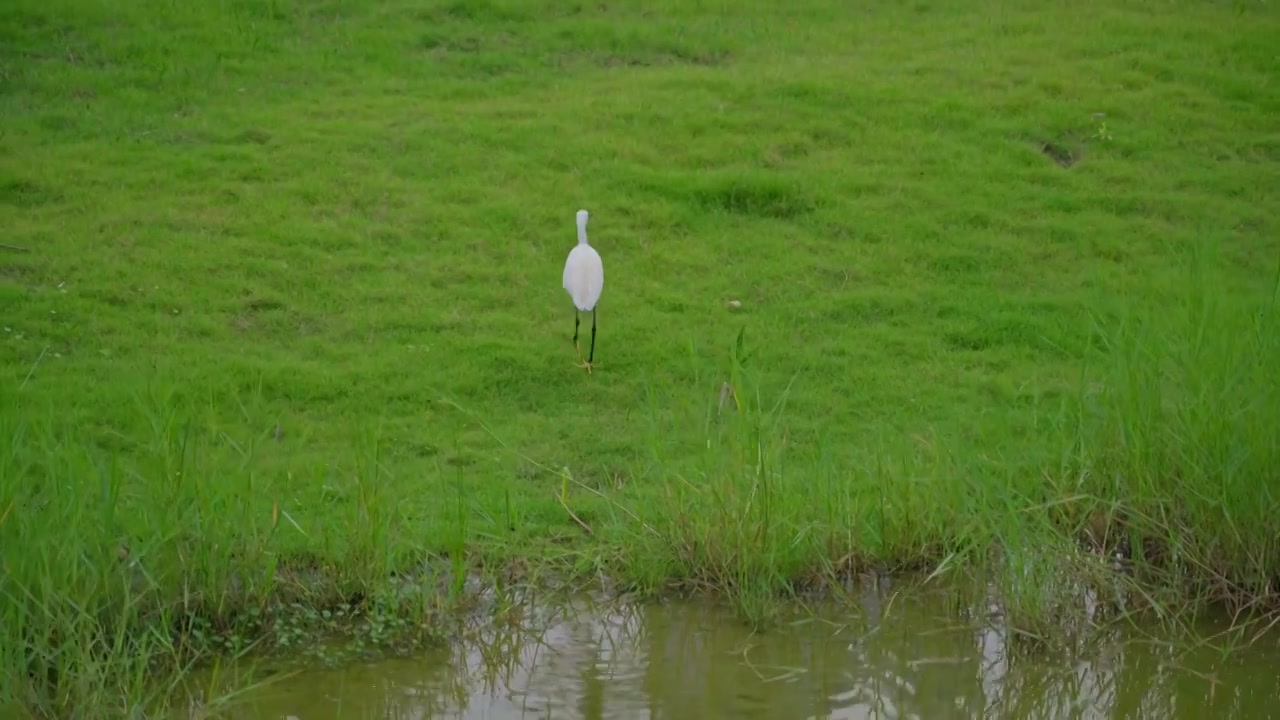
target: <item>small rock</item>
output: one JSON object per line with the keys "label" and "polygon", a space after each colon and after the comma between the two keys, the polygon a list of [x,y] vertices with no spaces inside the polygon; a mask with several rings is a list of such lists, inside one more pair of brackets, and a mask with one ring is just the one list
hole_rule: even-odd
{"label": "small rock", "polygon": [[719,399],[718,412],[722,413],[727,403],[732,400],[734,409],[738,409],[738,401],[735,390],[728,381],[724,381],[721,386],[719,393]]}
{"label": "small rock", "polygon": [[736,310],[741,308],[742,304],[739,300],[730,300],[728,303],[728,307],[732,310]]}

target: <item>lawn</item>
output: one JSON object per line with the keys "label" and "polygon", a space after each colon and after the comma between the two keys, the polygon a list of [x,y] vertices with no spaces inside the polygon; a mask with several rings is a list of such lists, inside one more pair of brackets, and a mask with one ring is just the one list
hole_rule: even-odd
{"label": "lawn", "polygon": [[[634,587],[777,591],[849,568],[987,562],[1053,578],[1080,531],[1101,528],[1168,560],[1146,585],[1150,595],[1275,602],[1280,546],[1274,532],[1280,441],[1280,346],[1275,317],[1280,276],[1280,10],[1266,2],[1079,3],[981,2],[851,3],[431,2],[10,0],[0,11],[0,223],[0,426],[11,440],[0,458],[3,699],[35,712],[125,702],[145,670],[120,658],[145,635],[158,656],[188,658],[182,617],[231,628],[248,609],[303,597],[312,608],[381,596],[390,576],[449,562],[505,577],[536,571],[604,572]],[[559,281],[580,208],[606,267],[594,374],[574,367],[573,308]]]}

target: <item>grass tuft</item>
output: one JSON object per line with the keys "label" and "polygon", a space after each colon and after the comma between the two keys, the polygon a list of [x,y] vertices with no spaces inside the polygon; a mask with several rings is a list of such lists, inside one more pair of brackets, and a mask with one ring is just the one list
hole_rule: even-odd
{"label": "grass tuft", "polygon": [[1141,572],[1153,574],[1153,584],[1209,601],[1229,603],[1236,613],[1259,602],[1275,602],[1280,539],[1267,531],[1276,502],[1277,461],[1280,457],[1280,389],[1269,379],[1280,366],[1280,275],[1271,295],[1240,299],[1220,290],[1231,282],[1211,258],[1195,258],[1187,274],[1185,294],[1173,297],[1161,311],[1139,314],[1124,310],[1114,319],[1100,319],[1097,333],[1103,365],[1080,394],[1078,453],[1059,485],[1059,493],[1078,492],[1089,496],[1085,518],[1090,539],[1098,546],[1141,560]]}

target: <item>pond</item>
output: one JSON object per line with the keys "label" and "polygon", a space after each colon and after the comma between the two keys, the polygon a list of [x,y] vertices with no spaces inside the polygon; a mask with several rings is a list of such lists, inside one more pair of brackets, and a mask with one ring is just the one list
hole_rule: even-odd
{"label": "pond", "polygon": [[1280,646],[1273,636],[1249,645],[1168,640],[1132,628],[1099,632],[1075,652],[1029,650],[1017,644],[996,603],[965,609],[947,589],[898,591],[893,582],[883,579],[854,589],[851,599],[805,606],[768,631],[754,633],[722,606],[694,601],[634,604],[580,600],[527,613],[520,622],[486,622],[465,633],[452,647],[417,655],[325,668],[282,671],[213,713],[193,712],[190,717],[318,720],[326,718],[636,718],[767,718],[771,720],[823,718],[1196,718],[1267,717],[1280,712]]}

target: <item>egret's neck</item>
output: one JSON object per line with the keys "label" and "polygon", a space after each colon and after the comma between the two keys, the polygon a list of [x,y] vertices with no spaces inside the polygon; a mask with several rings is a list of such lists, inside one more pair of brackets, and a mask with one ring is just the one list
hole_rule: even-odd
{"label": "egret's neck", "polygon": [[587,226],[587,217],[579,217],[577,220],[577,229],[578,243],[583,245],[588,244],[588,239],[586,226]]}

